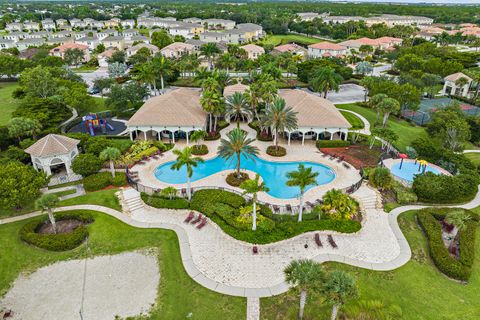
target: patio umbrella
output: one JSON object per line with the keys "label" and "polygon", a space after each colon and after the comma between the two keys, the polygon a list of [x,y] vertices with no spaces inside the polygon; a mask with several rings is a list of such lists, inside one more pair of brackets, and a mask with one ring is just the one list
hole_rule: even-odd
{"label": "patio umbrella", "polygon": [[403,164],[403,160],[408,158],[408,155],[401,153],[403,154],[399,154],[399,156],[401,159],[401,161],[399,169],[401,170]]}

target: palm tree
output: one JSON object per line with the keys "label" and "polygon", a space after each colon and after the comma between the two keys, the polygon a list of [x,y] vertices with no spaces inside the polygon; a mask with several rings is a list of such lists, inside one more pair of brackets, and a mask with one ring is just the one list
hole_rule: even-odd
{"label": "palm tree", "polygon": [[245,98],[244,94],[237,92],[230,96],[226,99],[226,104],[225,117],[230,119],[235,118],[237,123],[237,128],[241,127],[240,126],[240,119],[245,117],[249,120],[252,116],[252,113]]}
{"label": "palm tree", "polygon": [[217,82],[221,93],[223,94],[223,91],[226,86],[232,83],[232,79],[229,74],[228,72],[221,70],[215,70],[212,74],[212,76]]}
{"label": "palm tree", "polygon": [[220,50],[215,43],[206,43],[200,47],[200,54],[206,57],[208,61],[209,66],[209,70],[212,70],[213,68],[213,59],[219,52],[220,54]]}
{"label": "palm tree", "polygon": [[200,99],[200,102],[204,110],[208,113],[209,117],[209,133],[212,133],[213,117],[212,119],[214,113],[218,108],[218,106],[222,103],[223,99],[223,98],[220,93],[216,90],[208,89],[209,90],[204,90]]}
{"label": "palm tree", "polygon": [[248,102],[252,110],[252,112],[259,121],[258,111],[257,109],[261,99],[261,86],[257,83],[253,82],[255,83],[250,84],[249,88],[246,90],[245,95]]}
{"label": "palm tree", "polygon": [[55,234],[57,233],[55,217],[54,218],[53,210],[57,205],[59,201],[59,197],[54,194],[48,193],[47,194],[43,194],[41,197],[36,200],[35,204],[36,208],[41,210],[43,212],[47,211],[46,212],[48,213],[48,217],[52,226],[53,230]]}
{"label": "palm tree", "polygon": [[372,73],[373,71],[373,67],[369,62],[365,61],[360,61],[355,68],[355,71],[358,73],[363,75]]}
{"label": "palm tree", "polygon": [[168,59],[163,56],[162,56],[152,59],[152,62],[153,68],[155,72],[160,78],[161,83],[161,87],[162,93],[164,90],[164,78],[167,77],[171,76],[173,73],[172,62]]}
{"label": "palm tree", "polygon": [[198,142],[199,141],[205,138],[207,134],[205,131],[201,130],[196,130],[198,131],[194,131],[190,136],[190,141],[194,142],[197,146],[199,145]]}
{"label": "palm tree", "polygon": [[291,107],[287,107],[284,99],[280,98],[276,98],[272,104],[267,105],[265,112],[265,118],[264,125],[272,128],[275,133],[274,142],[276,148],[278,151],[278,133],[287,130],[291,131],[297,128],[297,119],[296,114]]}
{"label": "palm tree", "polygon": [[253,209],[252,216],[252,230],[256,230],[257,224],[256,226],[257,214],[256,206],[257,198],[257,193],[260,192],[267,192],[270,190],[265,186],[264,182],[260,183],[259,182],[259,177],[260,177],[257,173],[254,180],[250,180],[250,179],[245,181],[240,184],[240,188],[244,190],[244,191],[243,195],[248,194],[252,194]]}
{"label": "palm tree", "polygon": [[387,121],[391,113],[395,113],[399,111],[400,109],[400,103],[395,99],[387,97],[387,98],[383,99],[377,106],[377,108],[379,108],[383,114],[383,118],[382,127],[385,128],[386,126]]}
{"label": "palm tree", "polygon": [[381,93],[375,95],[370,99],[369,104],[370,105],[372,109],[376,111],[376,116],[375,125],[378,121],[382,110],[379,106],[382,101],[389,97],[385,94]]}
{"label": "palm tree", "polygon": [[336,218],[341,219],[349,219],[358,212],[358,203],[351,197],[340,190],[336,189],[330,189],[322,198],[322,202],[321,208],[323,212],[328,213]]}
{"label": "palm tree", "polygon": [[173,154],[177,156],[175,163],[171,167],[171,169],[178,170],[185,166],[187,171],[187,192],[188,200],[191,201],[191,182],[190,180],[193,173],[193,167],[197,167],[198,163],[202,163],[204,160],[199,157],[192,157],[192,148],[187,146],[181,150],[177,149],[173,149]]}
{"label": "palm tree", "polygon": [[177,190],[175,187],[170,186],[161,190],[160,195],[161,193],[161,196],[166,198],[167,197],[171,200],[175,197],[176,197],[178,191]]}
{"label": "palm tree", "polygon": [[324,271],[321,265],[313,260],[302,259],[293,261],[284,269],[285,279],[291,286],[296,286],[300,292],[300,301],[298,319],[302,319],[307,298],[308,291],[315,290],[319,288],[324,277]]}
{"label": "palm tree", "polygon": [[208,69],[204,67],[201,67],[196,70],[194,78],[194,83],[198,84],[199,86],[203,88],[203,83],[206,79],[211,78],[212,74],[212,72],[208,70]]}
{"label": "palm tree", "polygon": [[332,90],[337,91],[339,90],[339,86],[343,80],[342,76],[336,73],[334,69],[329,67],[322,67],[315,70],[314,71],[312,76],[310,80],[310,84],[314,91],[323,93],[325,98],[327,97],[327,93]]}
{"label": "palm tree", "polygon": [[100,158],[103,160],[108,160],[110,165],[110,170],[113,178],[114,176],[115,178],[115,173],[114,160],[118,159],[119,158],[121,154],[120,150],[114,147],[107,147],[107,148],[103,150],[100,154]]}
{"label": "palm tree", "polygon": [[336,270],[329,273],[325,282],[322,289],[323,293],[326,297],[326,300],[333,304],[332,309],[331,320],[336,320],[339,308],[349,299],[355,298],[357,295],[357,290],[355,280],[351,275],[343,271]]}
{"label": "palm tree", "polygon": [[300,188],[300,198],[299,211],[298,222],[302,222],[303,204],[303,199],[306,186],[314,185],[318,185],[316,179],[319,174],[318,172],[313,172],[312,167],[306,167],[302,164],[300,164],[297,171],[292,171],[287,173],[287,179],[288,177],[287,183],[286,181],[287,186],[296,186]]}
{"label": "palm tree", "polygon": [[240,172],[240,165],[242,156],[252,159],[258,154],[259,150],[256,146],[251,146],[251,143],[256,140],[247,137],[247,132],[243,131],[239,128],[235,128],[227,134],[227,139],[221,139],[220,144],[218,148],[218,152],[219,156],[225,159],[229,159],[236,156],[237,162],[236,174],[239,179],[241,177]]}
{"label": "palm tree", "polygon": [[156,73],[152,63],[151,62],[147,62],[136,66],[136,75],[135,79],[140,82],[143,83],[148,84],[151,88],[153,85],[153,91],[155,96],[157,94],[156,81]]}
{"label": "palm tree", "polygon": [[233,55],[229,53],[225,53],[219,57],[218,63],[221,67],[225,68],[227,73],[229,73],[229,70],[235,68],[235,67],[237,63],[237,58]]}
{"label": "palm tree", "polygon": [[465,230],[467,226],[467,222],[471,220],[473,218],[466,211],[462,210],[455,210],[448,213],[445,219],[446,222],[453,225],[457,228],[457,232],[454,239],[458,239],[459,236],[461,231]]}

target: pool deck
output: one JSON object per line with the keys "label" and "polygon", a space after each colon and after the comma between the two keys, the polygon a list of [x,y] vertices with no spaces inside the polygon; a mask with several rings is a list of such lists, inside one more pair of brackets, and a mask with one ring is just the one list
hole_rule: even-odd
{"label": "pool deck", "polygon": [[[287,155],[283,157],[273,157],[266,154],[266,148],[274,143],[272,142],[264,142],[256,140],[253,144],[260,149],[259,158],[269,161],[278,162],[287,162],[304,161],[313,162],[325,165],[329,167],[335,172],[336,178],[330,182],[326,184],[314,187],[305,192],[305,201],[314,202],[319,199],[329,190],[333,188],[339,189],[346,188],[359,181],[360,177],[359,171],[350,165],[350,169],[345,168],[342,163],[335,160],[330,160],[329,157],[322,157],[322,153],[316,148],[314,141],[306,141],[303,147],[299,141],[292,141],[290,146],[286,146],[287,150]],[[169,186],[173,186],[177,188],[186,188],[187,184],[171,184],[160,181],[155,177],[155,171],[157,167],[167,162],[174,161],[176,157],[171,150],[164,154],[164,156],[158,159],[152,159],[145,163],[134,166],[131,170],[138,171],[138,177],[141,185],[157,189],[161,189]],[[233,170],[225,170],[192,182],[192,188],[212,186],[232,189],[241,192],[240,188],[233,187],[227,184],[225,180],[227,175]],[[276,198],[264,192],[257,194],[260,201],[283,206],[289,204],[293,206],[298,204],[297,198],[285,199]],[[201,158],[206,160],[217,157],[217,149],[220,144],[220,140],[203,142],[209,147],[209,153]],[[245,130],[250,138],[255,138],[257,132],[245,124],[241,124],[241,129]],[[222,130],[222,138],[224,138],[227,132],[234,128],[234,124],[229,127]],[[182,148],[187,145],[183,141],[176,144],[175,148]],[[255,173],[245,170],[241,171],[248,172],[253,179]],[[279,144],[285,146],[285,141],[282,139]]]}

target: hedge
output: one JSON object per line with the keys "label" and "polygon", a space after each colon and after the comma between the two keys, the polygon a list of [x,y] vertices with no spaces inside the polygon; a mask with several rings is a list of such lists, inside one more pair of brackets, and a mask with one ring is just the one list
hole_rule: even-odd
{"label": "hedge", "polygon": [[439,220],[445,218],[447,212],[453,209],[431,208],[427,208],[417,212],[417,219],[427,238],[431,258],[438,269],[443,273],[452,278],[463,281],[467,281],[471,274],[475,251],[475,235],[478,216],[470,213],[475,220],[467,222],[467,226],[465,230],[461,231],[459,240],[460,248],[460,258],[458,260],[451,256],[447,248],[444,244],[442,237],[442,226]]}
{"label": "hedge", "polygon": [[348,141],[342,140],[317,140],[316,144],[317,148],[330,148],[347,147],[351,145],[351,142],[347,140]]}
{"label": "hedge", "polygon": [[[27,243],[28,243],[37,247],[52,251],[62,251],[71,250],[79,246],[88,236],[88,231],[86,226],[79,226],[70,233],[66,234],[40,234],[35,231],[43,224],[49,222],[48,217],[39,221],[32,221],[24,225],[20,230],[20,238]],[[94,220],[92,214],[86,211],[66,211],[68,212],[56,213],[55,216],[56,221],[72,219],[79,220],[86,224],[92,223]]]}
{"label": "hedge", "polygon": [[240,172],[240,178],[237,177],[237,173],[236,172],[232,172],[227,175],[226,182],[230,185],[236,187],[240,186],[243,182],[249,179],[249,175],[248,174],[244,172]]}
{"label": "hedge", "polygon": [[83,185],[86,191],[95,191],[103,189],[111,185],[118,187],[123,186],[127,184],[126,176],[124,172],[115,172],[115,178],[113,178],[110,171],[106,172],[100,172],[87,177],[83,179]]}
{"label": "hedge", "polygon": [[267,149],[266,153],[271,156],[277,157],[281,157],[286,155],[286,150],[284,147],[278,146],[278,148],[275,146],[268,146]]}
{"label": "hedge", "polygon": [[185,199],[176,197],[171,199],[163,197],[157,194],[151,195],[142,192],[141,195],[142,200],[148,205],[152,207],[158,208],[177,209],[189,209],[189,202]]}
{"label": "hedge", "polygon": [[199,145],[194,145],[191,150],[193,155],[205,155],[209,153],[207,145],[203,144]]}

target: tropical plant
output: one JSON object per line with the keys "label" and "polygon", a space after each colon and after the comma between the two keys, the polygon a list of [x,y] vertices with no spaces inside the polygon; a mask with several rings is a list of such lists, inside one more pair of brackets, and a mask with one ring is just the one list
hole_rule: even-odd
{"label": "tropical plant", "polygon": [[313,260],[302,259],[293,261],[284,269],[285,281],[299,290],[300,294],[298,319],[303,319],[304,310],[307,299],[307,295],[309,291],[317,291],[320,287],[325,275],[323,268],[319,263],[313,261]]}
{"label": "tropical plant", "polygon": [[240,119],[245,118],[252,118],[252,113],[245,98],[244,94],[239,92],[235,92],[234,94],[230,96],[226,99],[225,110],[225,117],[229,119],[235,118],[237,123],[237,128],[241,127],[240,126]]}
{"label": "tropical plant", "polygon": [[213,61],[214,57],[221,52],[220,51],[220,50],[215,43],[206,43],[200,47],[200,54],[204,56],[208,60],[209,70],[212,70],[214,66]]}
{"label": "tropical plant", "polygon": [[385,128],[387,123],[387,121],[391,113],[395,113],[399,111],[400,109],[400,104],[397,99],[390,98],[386,97],[388,98],[383,99],[377,106],[381,111],[383,115],[382,127]]}
{"label": "tropical plant", "polygon": [[202,158],[198,157],[192,157],[192,151],[191,147],[186,147],[181,150],[179,149],[175,149],[171,152],[178,157],[172,165],[170,169],[179,170],[184,167],[186,167],[187,181],[187,192],[188,200],[191,201],[191,183],[190,179],[193,174],[193,168],[197,167],[199,163],[205,162]]}
{"label": "tropical plant", "polygon": [[381,93],[375,95],[370,99],[369,104],[370,105],[372,109],[376,111],[376,118],[375,123],[377,123],[380,117],[381,112],[383,111],[379,106],[382,101],[389,97],[385,94]]}
{"label": "tropical plant", "polygon": [[331,189],[322,198],[323,202],[321,207],[323,212],[327,213],[330,216],[337,219],[351,219],[354,215],[358,213],[358,203],[351,197],[340,190],[336,189]]}
{"label": "tropical plant", "polygon": [[146,62],[135,67],[136,74],[135,79],[140,82],[143,83],[147,84],[152,88],[153,86],[153,92],[155,96],[157,94],[156,81],[156,72],[155,70],[152,62]]}
{"label": "tropical plant", "polygon": [[190,136],[190,140],[196,144],[197,146],[199,145],[198,142],[206,137],[207,133],[203,130],[195,130]]}
{"label": "tropical plant", "polygon": [[267,192],[270,190],[265,186],[264,182],[260,183],[259,182],[259,178],[261,177],[257,173],[254,180],[250,180],[250,179],[245,181],[240,184],[240,188],[244,190],[243,195],[248,194],[252,194],[253,211],[252,212],[252,230],[256,230],[257,224],[257,209],[256,205],[257,201],[257,193],[260,192]]}
{"label": "tropical plant", "polygon": [[159,56],[152,59],[152,66],[156,75],[160,77],[161,89],[163,93],[164,89],[164,80],[166,77],[170,77],[173,73],[173,68],[172,61],[168,59],[163,56]]}
{"label": "tropical plant", "polygon": [[373,67],[369,62],[365,61],[360,61],[355,68],[355,71],[359,74],[365,75],[373,72]]}
{"label": "tropical plant", "polygon": [[462,210],[454,210],[449,212],[448,212],[445,218],[445,221],[450,224],[454,225],[457,229],[458,230],[456,234],[455,238],[458,239],[461,231],[465,230],[467,226],[467,222],[468,222],[473,218],[466,211]]}
{"label": "tropical plant", "polygon": [[176,197],[178,191],[177,190],[175,187],[170,186],[161,190],[160,194],[164,197],[168,197],[170,200]]}
{"label": "tropical plant", "polygon": [[225,159],[230,159],[236,156],[237,160],[236,170],[236,174],[237,178],[241,177],[240,171],[241,157],[249,158],[254,160],[254,157],[258,154],[259,150],[256,146],[253,146],[250,144],[256,140],[247,137],[247,132],[243,131],[239,128],[235,128],[227,134],[227,139],[222,138],[220,142],[220,146],[218,148],[218,152],[219,156]]}
{"label": "tropical plant", "polygon": [[118,159],[119,158],[121,154],[120,150],[114,147],[107,147],[107,148],[103,150],[100,154],[100,159],[104,160],[108,160],[110,165],[110,170],[113,178],[114,176],[115,178],[115,172],[114,161]]}
{"label": "tropical plant", "polygon": [[58,205],[59,199],[57,195],[50,193],[46,193],[48,194],[44,194],[34,202],[37,209],[39,209],[43,212],[47,212],[53,231],[56,235],[57,231],[55,218],[53,213],[53,209]]}
{"label": "tropical plant", "polygon": [[213,115],[215,112],[223,102],[223,98],[219,91],[218,90],[210,89],[206,89],[205,91],[204,89],[200,100],[200,102],[202,106],[205,111],[209,116],[209,133],[213,132],[212,131],[213,121]]}
{"label": "tropical plant", "polygon": [[227,73],[229,73],[229,70],[235,68],[238,59],[233,55],[229,53],[225,53],[221,55],[218,60],[218,65],[223,68],[225,68]]}
{"label": "tropical plant", "polygon": [[269,127],[275,132],[274,139],[274,145],[278,151],[278,134],[283,131],[287,130],[291,131],[297,128],[297,113],[293,111],[292,107],[287,107],[284,99],[280,98],[276,98],[272,104],[267,105],[265,112],[264,119],[264,125]]}
{"label": "tropical plant", "polygon": [[325,282],[322,288],[323,295],[327,298],[325,299],[332,304],[332,309],[331,320],[336,320],[339,308],[348,300],[357,297],[357,289],[356,285],[355,280],[351,275],[343,271],[338,270],[334,270],[328,274]]}
{"label": "tropical plant", "polygon": [[317,172],[313,172],[313,167],[306,167],[302,164],[299,164],[297,171],[292,171],[287,173],[287,179],[288,177],[287,183],[286,181],[287,186],[294,186],[299,187],[300,191],[300,198],[299,209],[298,222],[302,222],[303,204],[303,200],[305,188],[312,185],[317,185],[316,177],[320,174]]}
{"label": "tropical plant", "polygon": [[327,97],[327,93],[332,90],[337,91],[339,90],[339,85],[342,83],[343,79],[341,75],[335,72],[334,68],[326,67],[320,67],[313,71],[313,73],[310,79],[310,84],[314,91],[323,93],[325,98]]}

